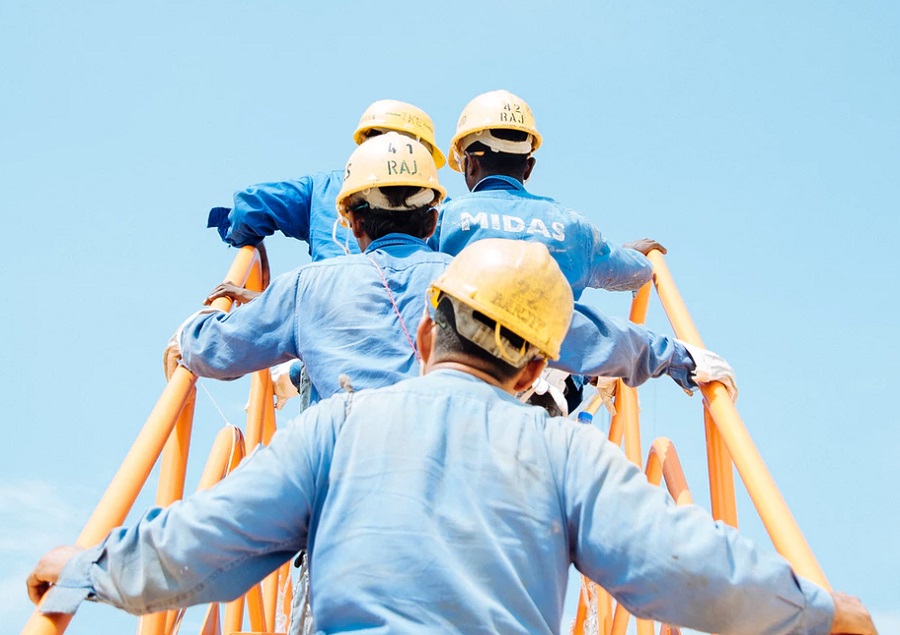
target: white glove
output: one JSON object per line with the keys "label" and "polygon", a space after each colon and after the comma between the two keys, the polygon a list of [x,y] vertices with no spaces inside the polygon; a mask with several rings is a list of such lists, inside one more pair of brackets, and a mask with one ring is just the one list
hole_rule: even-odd
{"label": "white glove", "polygon": [[696,364],[692,376],[696,383],[703,384],[713,381],[719,381],[725,386],[733,402],[737,401],[738,391],[733,368],[719,355],[711,351],[677,340],[681,344],[685,347]]}
{"label": "white glove", "polygon": [[529,397],[533,394],[543,395],[549,392],[555,403],[560,409],[565,417],[568,413],[568,405],[564,395],[565,381],[569,374],[564,371],[553,369],[545,369],[538,378],[535,379],[531,387],[519,396],[520,401],[527,402]]}
{"label": "white glove", "polygon": [[273,388],[276,398],[275,409],[279,410],[283,408],[286,402],[291,398],[299,396],[299,392],[297,388],[290,379],[290,368],[295,360],[291,360],[271,368],[270,372],[273,383]]}
{"label": "white glove", "polygon": [[168,380],[177,367],[182,355],[181,346],[181,339],[185,326],[192,322],[200,315],[222,311],[208,306],[199,310],[190,316],[185,320],[181,324],[170,338],[164,352],[164,370]]}
{"label": "white glove", "polygon": [[618,378],[597,376],[595,385],[602,402],[611,416],[615,416],[617,412],[613,399],[616,394],[618,383]]}

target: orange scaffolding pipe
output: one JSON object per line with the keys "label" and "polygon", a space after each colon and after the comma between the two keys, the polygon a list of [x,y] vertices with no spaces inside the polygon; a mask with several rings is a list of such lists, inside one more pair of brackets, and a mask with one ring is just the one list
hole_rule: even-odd
{"label": "orange scaffolding pipe", "polygon": [[653,443],[649,452],[645,469],[645,473],[649,482],[654,485],[660,485],[664,480],[670,494],[678,506],[693,504],[693,499],[688,487],[685,475],[674,445],[667,437],[659,437]]}
{"label": "orange scaffolding pipe", "polygon": [[[664,479],[669,493],[679,506],[693,504],[693,498],[690,492],[682,466],[673,443],[665,437],[660,437],[653,442],[648,457],[645,472],[650,483],[659,486]],[[677,626],[662,624],[660,628],[660,635],[680,635],[681,631]]]}
{"label": "orange scaffolding pipe", "polygon": [[704,424],[707,447],[707,460],[710,488],[711,514],[716,520],[720,520],[733,527],[738,528],[738,522],[734,478],[733,461],[730,453],[716,426],[708,409],[704,403]]}
{"label": "orange scaffolding pipe", "polygon": [[[167,506],[183,498],[195,404],[196,388],[192,388],[186,402],[179,415],[174,428],[162,452],[160,472],[156,501],[157,506]],[[138,631],[139,635],[167,635],[173,631],[179,611],[171,610],[140,617]]]}
{"label": "orange scaffolding pipe", "polygon": [[[825,587],[830,588],[824,575],[750,437],[724,387],[718,381],[700,388],[704,398],[704,424],[706,437],[711,509],[713,517],[735,527],[738,525],[734,477],[735,466],[776,548],[792,565],[797,573]],[[668,318],[677,336],[684,341],[702,347],[703,342],[679,294],[662,254],[654,250],[648,255],[654,266],[654,284]],[[616,403],[617,413],[610,421],[609,440],[620,446],[624,438],[626,455],[632,460],[640,456],[640,443],[636,393],[620,381],[617,390]],[[589,613],[586,603],[591,598],[602,598],[601,589],[587,578],[582,578],[584,588],[573,628],[573,633],[583,633]],[[602,600],[595,603],[601,634],[606,635],[619,635],[625,631],[629,617],[623,606],[616,606],[612,624],[605,627]],[[649,283],[638,292],[632,303],[630,318],[634,323],[643,323],[646,315],[649,292]],[[595,413],[601,402],[598,394],[585,409]],[[655,461],[662,449],[655,444],[647,461]],[[638,620],[638,635],[649,634],[648,626]],[[665,626],[671,633],[678,630]],[[647,469],[657,469],[655,463]]]}
{"label": "orange scaffolding pipe", "polygon": [[[582,588],[575,620],[572,629],[573,633],[590,633],[591,620],[596,619],[598,631],[604,634],[616,631],[624,632],[629,616],[624,607],[616,606],[615,613],[612,612],[612,599],[607,591],[587,577],[581,575]],[[624,437],[626,455],[631,461],[640,466],[642,461],[639,421],[639,403],[636,389],[627,385],[620,379],[617,383],[615,402],[616,414],[611,417],[608,439],[617,446],[621,446]],[[648,282],[634,295],[628,319],[637,324],[645,323],[651,292],[651,286]],[[645,620],[638,620],[638,635],[652,635],[652,623]],[[584,409],[594,415],[602,403],[602,398],[598,393]]]}
{"label": "orange scaffolding pipe", "polygon": [[[688,488],[684,473],[673,444],[669,439],[662,437],[654,441],[649,452],[645,472],[649,482],[654,485],[660,485],[664,477],[668,491],[678,505],[693,504],[693,499]],[[612,625],[609,632],[613,635],[624,635],[630,616],[627,610],[618,603],[615,609]],[[637,619],[637,633],[648,633],[652,635],[654,622],[650,620]],[[663,625],[664,631],[667,627],[670,632],[681,632],[675,627]]]}
{"label": "orange scaffolding pipe", "polygon": [[[700,387],[715,426],[737,469],[777,551],[790,562],[796,573],[828,589],[830,585],[775,483],[724,386],[717,381]],[[673,280],[662,254],[652,250],[649,256],[654,266],[654,281],[659,296],[674,331],[680,339],[698,346],[704,345]]]}

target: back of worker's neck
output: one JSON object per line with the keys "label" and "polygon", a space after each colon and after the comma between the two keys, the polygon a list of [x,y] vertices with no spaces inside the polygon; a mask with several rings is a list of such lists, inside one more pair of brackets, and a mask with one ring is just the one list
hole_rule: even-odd
{"label": "back of worker's neck", "polygon": [[482,380],[487,383],[497,387],[511,394],[516,394],[514,388],[515,378],[506,382],[502,382],[486,372],[470,365],[463,363],[452,361],[438,361],[426,365],[424,374],[437,370],[454,370],[466,373]]}

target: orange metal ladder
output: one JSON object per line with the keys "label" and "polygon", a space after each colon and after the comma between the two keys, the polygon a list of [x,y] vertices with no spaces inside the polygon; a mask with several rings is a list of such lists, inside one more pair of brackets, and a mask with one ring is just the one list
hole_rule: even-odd
{"label": "orange metal ladder", "polygon": [[[775,546],[800,575],[828,588],[828,583],[722,384],[715,383],[702,387],[712,517],[737,527],[737,518],[733,466],[737,470]],[[161,457],[160,479],[155,501],[164,506],[183,497],[193,419],[196,377],[183,367],[177,368],[76,543],[86,548],[97,543],[125,519],[156,462]],[[231,425],[222,429],[215,440],[198,488],[210,487],[240,463],[248,449],[270,440],[276,428],[270,375],[267,369],[253,374],[245,435]],[[237,634],[243,630],[245,607],[253,634],[274,633],[277,612],[289,613],[291,585],[288,562],[243,597],[226,605],[222,620],[218,604],[209,606],[200,635]],[[631,616],[600,587],[583,577],[578,612],[571,631],[580,635],[624,635]],[[654,285],[677,337],[697,346],[704,346],[660,253],[654,250],[649,256],[654,266]],[[629,459],[641,466],[642,458],[637,390],[618,382],[615,414],[610,423],[609,440],[623,446]],[[680,505],[693,502],[672,442],[662,437],[653,442],[645,466],[649,481],[658,485],[664,477],[669,491]],[[224,279],[260,292],[267,273],[257,251],[250,246],[241,249]],[[141,617],[139,635],[170,635],[178,629],[182,611],[168,611]],[[45,615],[35,612],[22,631],[22,635],[57,635],[63,633],[73,616]],[[634,298],[629,319],[637,323],[644,323],[651,293],[649,282]],[[637,620],[637,635],[652,635],[655,627],[651,621]],[[215,308],[230,310],[232,301],[222,298],[212,303]],[[601,403],[598,396],[585,408],[594,414]],[[677,628],[662,625],[661,632],[677,633]]]}

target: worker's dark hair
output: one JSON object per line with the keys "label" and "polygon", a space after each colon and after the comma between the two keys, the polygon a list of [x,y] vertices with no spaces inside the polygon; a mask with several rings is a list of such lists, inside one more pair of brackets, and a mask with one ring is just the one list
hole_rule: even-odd
{"label": "worker's dark hair", "polygon": [[[473,357],[485,362],[489,369],[485,371],[502,382],[514,377],[521,370],[498,358],[474,343],[460,335],[457,330],[455,314],[450,298],[445,295],[440,300],[435,310],[434,322],[439,326],[433,345],[433,354],[439,359],[456,354],[462,354]],[[525,340],[504,328],[501,328],[501,335],[508,338],[512,346],[519,349]],[[493,328],[495,321],[476,311],[473,317]]]}
{"label": "worker's dark hair", "polygon": [[[466,151],[472,153],[483,153],[476,155],[483,170],[491,173],[502,174],[517,177],[522,177],[527,167],[528,154],[513,154],[494,151],[483,143],[476,141],[467,147]],[[525,141],[528,137],[528,133],[520,130],[498,129],[491,129],[492,136],[509,141]]]}
{"label": "worker's dark hair", "polygon": [[[389,210],[371,207],[365,200],[359,200],[356,205],[352,198],[350,207],[354,214],[362,218],[364,231],[373,241],[390,233],[396,233],[405,234],[424,239],[428,237],[433,228],[433,216],[431,212],[434,207],[426,206],[410,210]],[[402,205],[408,197],[419,192],[421,188],[413,186],[386,186],[379,188],[392,205]]]}

